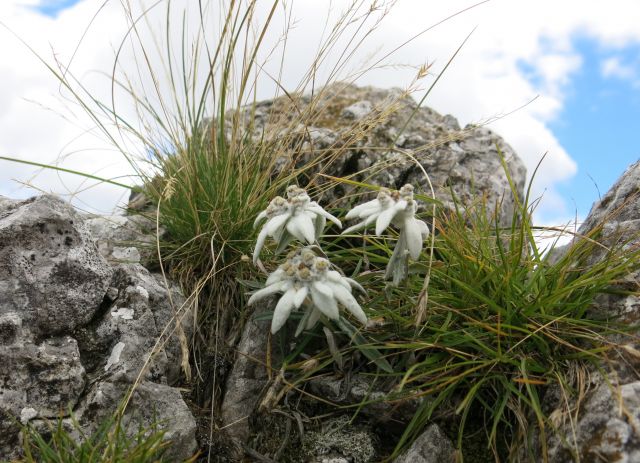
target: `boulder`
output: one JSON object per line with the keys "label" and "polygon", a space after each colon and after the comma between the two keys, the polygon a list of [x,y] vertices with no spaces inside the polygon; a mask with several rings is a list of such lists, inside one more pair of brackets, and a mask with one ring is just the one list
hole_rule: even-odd
{"label": "boulder", "polygon": [[198,447],[195,440],[196,424],[179,391],[171,386],[179,379],[181,359],[180,341],[176,335],[176,320],[180,322],[186,339],[192,329],[192,320],[185,299],[175,285],[140,265],[141,255],[132,242],[145,234],[131,218],[98,218],[81,215],[65,202],[53,196],[41,196],[22,201],[0,198],[0,460],[18,458],[21,451],[19,424],[31,423],[38,429],[47,429],[46,421],[64,417],[64,425],[77,436],[91,432],[118,409],[127,391],[135,384],[134,392],[123,418],[129,432],[136,433],[140,426],[148,427],[155,423],[162,427],[173,444],[167,452],[171,462],[191,457]]}
{"label": "boulder", "polygon": [[[602,370],[590,372],[585,380],[584,395],[578,402],[571,398],[571,415],[566,412],[565,399],[558,389],[548,391],[542,404],[557,429],[557,433],[547,432],[548,458],[550,462],[591,461],[629,462],[640,461],[640,377],[638,373],[640,365],[640,341],[630,342],[629,337],[611,338],[621,344],[617,352],[612,354]],[[602,226],[596,238],[605,245],[611,245],[621,239],[632,249],[640,244],[640,162],[636,162],[626,170],[622,176],[592,209],[578,232],[583,236]],[[640,298],[634,293],[626,295],[607,295],[600,297],[592,311],[600,316],[605,315],[618,317],[629,326],[640,326]],[[637,292],[640,272],[635,271],[617,283],[625,289]],[[590,259],[592,263],[604,257],[605,253],[596,251]],[[538,441],[535,458],[541,458],[542,446]]]}
{"label": "boulder", "polygon": [[[398,190],[404,183],[411,183],[423,194],[430,196],[429,179],[434,188],[436,197],[446,205],[452,207],[451,190],[462,203],[485,197],[490,210],[499,206],[504,223],[510,223],[515,204],[499,153],[504,157],[517,193],[522,195],[526,179],[526,168],[512,148],[500,137],[487,128],[470,125],[462,128],[451,114],[443,116],[428,107],[419,107],[413,98],[399,89],[382,89],[337,83],[317,91],[315,96],[298,96],[293,102],[289,96],[259,103],[255,109],[247,108],[244,115],[247,124],[253,124],[255,140],[282,136],[282,126],[290,125],[288,134],[296,147],[299,165],[314,161],[315,165],[311,170],[338,177],[351,176],[355,180]],[[336,188],[320,192],[319,200],[325,205],[347,207],[355,200],[348,196],[355,191],[353,186],[339,183]]]}
{"label": "boulder", "polygon": [[239,343],[236,349],[236,359],[225,383],[225,393],[221,409],[221,417],[228,435],[239,442],[246,442],[250,435],[250,420],[267,385],[268,379],[265,361],[269,335],[269,321],[257,321],[255,317],[270,309],[271,305],[268,300],[258,305],[254,312],[254,316],[246,324]]}
{"label": "boulder", "polygon": [[28,331],[28,336],[42,337],[71,332],[77,327],[88,323],[96,313],[107,289],[112,270],[96,249],[92,239],[79,214],[63,201],[53,196],[41,196],[22,201],[5,200],[0,206],[0,315],[13,314],[21,318],[23,330]]}

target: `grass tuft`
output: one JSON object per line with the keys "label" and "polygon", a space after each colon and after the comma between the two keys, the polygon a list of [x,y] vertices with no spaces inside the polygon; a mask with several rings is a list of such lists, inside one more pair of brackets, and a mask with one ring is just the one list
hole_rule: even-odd
{"label": "grass tuft", "polygon": [[[439,206],[435,217],[423,217],[435,224],[436,232],[431,267],[427,255],[412,265],[409,278],[403,286],[396,288],[384,281],[384,267],[391,254],[393,238],[378,238],[365,235],[358,246],[344,239],[325,246],[333,262],[360,275],[357,280],[368,289],[369,297],[363,307],[374,324],[358,334],[360,341],[355,345],[343,337],[340,354],[345,364],[362,345],[375,352],[381,352],[394,372],[387,372],[374,362],[353,362],[360,373],[377,377],[385,384],[392,386],[393,392],[386,400],[422,399],[420,406],[398,440],[393,455],[397,455],[420,435],[429,423],[436,421],[452,434],[459,450],[475,461],[469,442],[487,449],[489,459],[500,461],[516,458],[523,447],[528,450],[534,435],[543,446],[546,433],[555,432],[554,423],[541,404],[545,395],[551,388],[559,388],[567,398],[579,392],[575,379],[594,369],[601,370],[609,354],[620,347],[620,339],[631,339],[635,334],[609,314],[605,317],[594,309],[598,295],[629,293],[616,283],[640,266],[640,250],[630,237],[607,241],[608,247],[598,242],[603,226],[596,227],[586,236],[578,236],[565,248],[556,248],[555,243],[542,251],[537,244],[538,233],[546,231],[532,224],[532,215],[536,202],[522,197],[512,189],[516,207],[507,227],[497,211],[501,208],[480,198],[472,204],[462,205],[454,198],[454,208],[448,211]],[[304,371],[291,383],[296,387],[323,372],[329,358],[325,349],[316,352],[317,368],[313,371]],[[416,324],[416,315],[424,293],[428,294],[424,322]],[[290,369],[294,375],[299,364],[292,362]],[[426,273],[430,273],[428,288],[424,286]],[[345,332],[338,326],[335,333]]]}

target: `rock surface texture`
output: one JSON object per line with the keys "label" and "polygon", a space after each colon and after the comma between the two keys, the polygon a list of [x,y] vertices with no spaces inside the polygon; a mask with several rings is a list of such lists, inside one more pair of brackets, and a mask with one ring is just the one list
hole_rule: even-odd
{"label": "rock surface texture", "polygon": [[456,460],[456,452],[452,443],[449,439],[436,424],[432,424],[423,432],[407,451],[397,458],[393,463],[454,463]]}
{"label": "rock surface texture", "polygon": [[[546,443],[550,462],[601,461],[625,463],[640,461],[640,378],[638,374],[640,341],[631,344],[626,337],[625,344],[604,368],[608,372],[606,380],[599,372],[593,372],[586,381],[587,392],[579,404],[571,403],[575,416],[568,416],[561,405],[563,401],[559,393],[548,392],[543,405],[556,422],[564,441],[552,435]],[[599,240],[607,246],[621,238],[625,240],[635,237],[629,244],[630,248],[640,246],[640,182],[640,161],[630,167],[600,201],[595,203],[578,234],[587,234],[599,224],[604,224]],[[602,314],[619,315],[626,324],[637,327],[640,322],[640,298],[634,294],[626,296],[611,295],[600,299],[595,310]],[[619,283],[626,289],[637,292],[640,272],[634,272]],[[602,259],[603,255],[596,255],[592,259]],[[541,455],[536,455],[533,460],[540,461]]]}
{"label": "rock surface texture", "polygon": [[[526,180],[526,170],[524,164],[509,145],[491,130],[470,125],[461,128],[455,118],[449,115],[443,116],[428,107],[418,107],[414,99],[398,89],[387,90],[337,83],[323,89],[319,98],[301,96],[293,106],[288,97],[259,103],[255,112],[247,110],[246,119],[253,117],[256,138],[281,135],[274,127],[281,127],[284,122],[300,121],[298,128],[292,131],[299,134],[300,163],[315,161],[315,170],[337,177],[353,175],[352,179],[399,190],[405,183],[412,183],[421,193],[431,196],[429,183],[422,170],[426,171],[435,190],[436,198],[451,206],[451,188],[460,201],[468,201],[486,196],[489,208],[499,203],[504,217],[510,219],[514,206],[509,184],[500,160],[499,149],[505,159],[516,189],[521,194]],[[353,187],[342,184],[327,191],[319,198],[322,203],[347,206],[342,198],[353,191]],[[308,105],[316,105],[317,111],[308,111]],[[300,114],[308,114],[308,120],[300,120]],[[354,137],[354,133],[364,134]]]}
{"label": "rock surface texture", "polygon": [[[161,277],[151,273],[139,264],[141,254],[131,244],[139,223],[129,218],[86,218],[55,196],[41,196],[22,201],[0,198],[0,459],[16,458],[20,453],[19,422],[40,425],[72,412],[85,432],[89,432],[116,410],[128,388],[139,378],[140,383],[132,397],[123,421],[134,432],[142,425],[148,426],[154,419],[165,423],[168,438],[174,442],[169,457],[177,460],[191,456],[196,450],[195,421],[177,389],[170,386],[179,378],[180,348],[176,336],[164,335],[161,345],[155,345],[166,325],[173,331],[175,311],[183,305],[184,299],[176,287],[167,289]],[[183,324],[188,325],[188,318],[183,316]]]}

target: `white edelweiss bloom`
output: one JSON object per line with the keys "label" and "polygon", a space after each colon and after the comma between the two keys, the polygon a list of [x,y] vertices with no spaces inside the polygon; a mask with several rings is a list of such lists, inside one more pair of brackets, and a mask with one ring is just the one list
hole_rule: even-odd
{"label": "white edelweiss bloom", "polygon": [[275,307],[270,331],[275,334],[285,323],[292,311],[300,308],[306,301],[309,306],[301,324],[301,328],[312,328],[322,315],[334,320],[339,318],[339,305],[343,306],[363,324],[367,324],[367,317],[355,298],[351,293],[352,286],[364,292],[363,288],[353,280],[342,276],[338,271],[330,270],[330,264],[328,260],[318,256],[308,248],[288,253],[286,261],[275,270],[267,279],[265,287],[253,293],[248,302],[249,306],[261,299],[277,293],[283,293]]}
{"label": "white edelweiss bloom", "polygon": [[382,188],[376,199],[355,207],[346,215],[346,219],[357,218],[363,219],[361,222],[345,230],[344,234],[363,228],[375,222],[375,235],[381,235],[390,224],[394,224],[400,231],[400,235],[387,269],[387,277],[399,271],[393,281],[398,282],[406,272],[402,269],[406,268],[406,256],[409,255],[415,260],[419,258],[424,240],[429,236],[429,231],[425,222],[415,218],[417,204],[413,198],[414,187],[407,183],[398,192],[390,192]]}
{"label": "white edelweiss bloom", "polygon": [[258,225],[262,220],[267,219],[258,236],[253,256],[254,264],[258,262],[259,254],[268,236],[272,237],[278,244],[278,252],[282,251],[290,242],[296,239],[304,243],[313,244],[324,230],[327,218],[341,228],[341,222],[335,217],[327,212],[314,201],[311,201],[305,190],[293,185],[287,188],[287,200],[279,196],[274,198],[266,209],[259,214],[254,222],[254,227]]}

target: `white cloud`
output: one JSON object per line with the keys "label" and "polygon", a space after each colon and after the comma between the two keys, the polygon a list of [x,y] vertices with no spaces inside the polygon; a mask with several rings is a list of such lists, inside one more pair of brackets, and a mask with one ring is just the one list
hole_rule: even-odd
{"label": "white cloud", "polygon": [[616,78],[624,80],[634,81],[638,78],[637,73],[633,66],[623,63],[620,57],[612,56],[602,61],[601,66],[601,73],[604,78]]}
{"label": "white cloud", "polygon": [[[556,185],[574,175],[579,167],[549,129],[549,124],[561,113],[573,74],[581,67],[581,59],[572,42],[575,37],[590,37],[604,47],[614,48],[640,42],[640,30],[635,19],[640,17],[640,2],[632,0],[612,0],[605,5],[601,2],[540,0],[530,1],[494,0],[456,17],[420,37],[394,55],[392,62],[419,64],[432,61],[436,72],[441,69],[469,31],[478,27],[425,104],[443,113],[454,114],[463,124],[482,121],[509,113],[539,95],[538,99],[518,111],[491,124],[518,152],[531,172],[542,155],[549,152],[537,178],[536,193],[545,195],[539,211],[541,220],[571,216],[573,205],[556,192]],[[85,148],[65,159],[64,167],[110,176],[129,174],[131,170],[120,154],[108,151],[108,145],[93,132],[74,141],[75,137],[92,126],[78,107],[68,102],[66,109],[61,106],[58,85],[38,60],[5,31],[0,29],[0,39],[5,46],[0,64],[0,154],[42,162],[53,162],[61,155]],[[48,59],[54,54],[63,64],[69,61],[80,38],[103,0],[84,0],[53,19],[38,14],[31,8],[36,0],[1,0],[0,19]],[[107,79],[91,71],[100,70],[110,72],[114,51],[127,28],[119,2],[108,2],[91,25],[73,62],[74,73],[89,87],[92,95],[109,102],[111,88]],[[426,27],[469,5],[468,0],[453,0],[446,2],[400,1],[383,24],[371,35],[368,47],[357,58],[362,59],[376,49],[389,50]],[[294,6],[294,14],[299,21],[289,38],[283,83],[290,88],[297,83],[309,64],[325,25],[326,3],[299,1]],[[361,79],[359,83],[383,86],[403,86],[411,80],[415,71],[397,68],[376,70]],[[0,161],[0,195],[27,196],[29,191],[17,191],[10,178],[27,179],[34,169]],[[99,209],[111,209],[123,193],[120,189],[105,186],[80,194],[79,199]],[[56,173],[44,172],[34,182],[41,187],[58,192],[65,191]],[[64,174],[64,183],[74,192],[81,180]],[[602,72],[612,76],[621,70],[613,63],[603,63]],[[284,27],[276,23],[268,39],[275,42]],[[122,66],[135,69],[132,54],[122,56]],[[267,80],[261,84],[261,96],[268,97],[273,87]],[[161,28],[162,8],[150,21]],[[122,105],[118,109],[136,118],[132,108]],[[45,110],[26,100],[34,100],[54,111]],[[151,88],[148,77],[143,79],[147,89]],[[63,112],[69,119],[62,119],[55,112]],[[335,1],[337,13],[344,3]],[[277,68],[280,60],[276,59],[272,65]]]}

